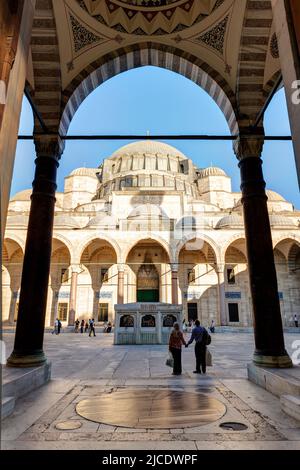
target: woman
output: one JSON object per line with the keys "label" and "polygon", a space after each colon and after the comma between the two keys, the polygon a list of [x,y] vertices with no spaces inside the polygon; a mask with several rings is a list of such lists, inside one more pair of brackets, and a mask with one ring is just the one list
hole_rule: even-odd
{"label": "woman", "polygon": [[174,362],[173,371],[173,375],[181,375],[182,371],[181,358],[181,352],[182,344],[186,345],[186,343],[184,339],[183,334],[180,330],[179,323],[175,322],[173,326],[173,329],[170,335],[169,342],[169,350],[171,353],[173,357]]}

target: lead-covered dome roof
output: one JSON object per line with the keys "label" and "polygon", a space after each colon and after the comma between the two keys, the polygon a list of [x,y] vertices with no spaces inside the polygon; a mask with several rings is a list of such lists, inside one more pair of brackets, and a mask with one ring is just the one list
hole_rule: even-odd
{"label": "lead-covered dome roof", "polygon": [[150,154],[155,155],[159,154],[167,156],[179,157],[181,159],[186,159],[187,157],[180,151],[174,147],[168,144],[161,142],[149,140],[141,141],[131,143],[124,146],[120,148],[111,155],[110,159],[115,159],[126,155],[145,154]]}

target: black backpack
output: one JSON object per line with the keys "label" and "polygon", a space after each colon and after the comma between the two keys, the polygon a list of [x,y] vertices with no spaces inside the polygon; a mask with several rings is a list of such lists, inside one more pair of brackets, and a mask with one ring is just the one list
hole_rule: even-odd
{"label": "black backpack", "polygon": [[207,346],[211,344],[211,336],[207,331],[205,328],[205,338],[204,342],[205,340],[205,345],[207,345]]}

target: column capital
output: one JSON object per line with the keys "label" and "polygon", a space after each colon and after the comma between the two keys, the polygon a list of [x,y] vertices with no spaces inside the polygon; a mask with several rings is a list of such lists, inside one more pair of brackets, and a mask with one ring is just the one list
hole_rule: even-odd
{"label": "column capital", "polygon": [[264,144],[264,131],[262,127],[258,128],[241,128],[239,136],[233,143],[233,148],[236,156],[238,160],[242,160],[251,157],[260,158],[262,153]]}
{"label": "column capital", "polygon": [[80,274],[78,273],[82,272],[82,270],[79,265],[73,264],[74,265],[70,265],[70,267],[69,267],[72,274],[75,273]]}
{"label": "column capital", "polygon": [[65,142],[61,139],[59,135],[48,135],[50,134],[38,135],[36,134],[34,137],[34,141],[36,153],[37,157],[50,157],[60,161],[60,159],[65,147]]}
{"label": "column capital", "polygon": [[225,263],[218,263],[215,265],[215,269],[217,273],[223,273],[225,268]]}
{"label": "column capital", "polygon": [[125,264],[121,263],[119,263],[117,264],[118,272],[124,272],[125,270]]}
{"label": "column capital", "polygon": [[174,272],[178,272],[179,266],[179,264],[177,263],[171,263],[171,265],[170,265],[172,273]]}

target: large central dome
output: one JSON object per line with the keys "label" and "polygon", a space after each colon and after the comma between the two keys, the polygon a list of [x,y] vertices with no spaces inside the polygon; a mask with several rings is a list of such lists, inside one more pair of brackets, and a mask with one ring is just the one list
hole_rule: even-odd
{"label": "large central dome", "polygon": [[159,154],[166,156],[178,157],[181,159],[185,159],[187,158],[184,154],[174,147],[170,145],[158,141],[146,140],[144,141],[140,141],[131,143],[124,146],[115,151],[110,158],[113,159],[121,157],[125,155],[146,154],[156,155]]}

